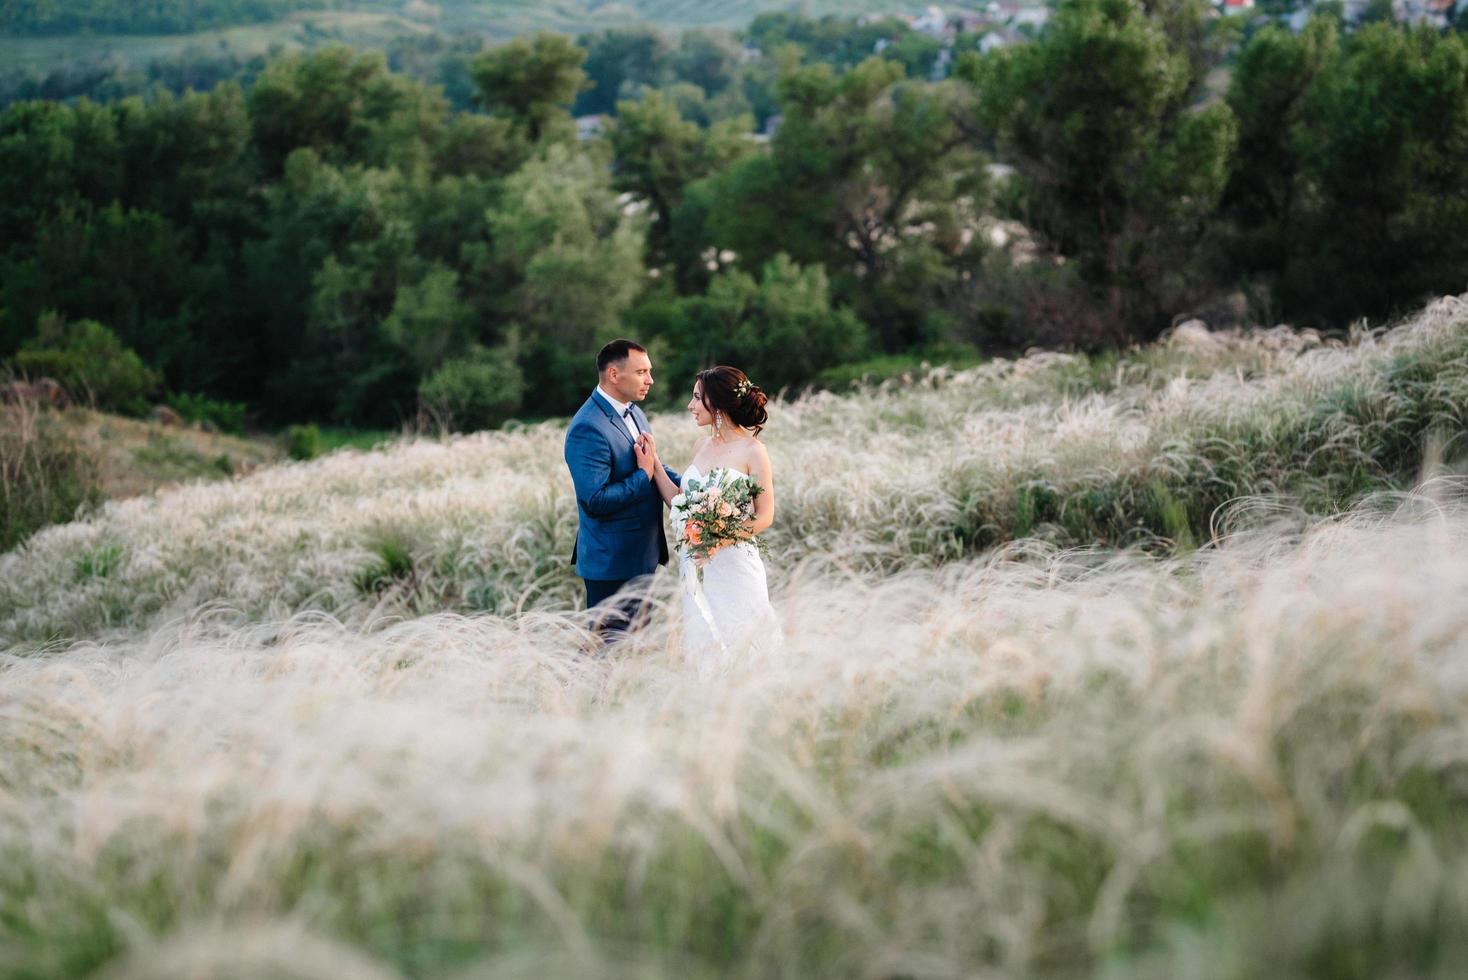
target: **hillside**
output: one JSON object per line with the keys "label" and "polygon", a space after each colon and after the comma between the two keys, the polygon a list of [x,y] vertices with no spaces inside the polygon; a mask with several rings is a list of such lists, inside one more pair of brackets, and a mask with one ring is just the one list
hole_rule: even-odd
{"label": "hillside", "polygon": [[[544,29],[573,34],[648,23],[672,31],[698,27],[744,28],[760,12],[786,10],[791,5],[773,0],[739,0],[733,3],[710,4],[688,0],[632,0],[620,3],[574,2],[543,4],[503,0],[447,0],[441,3],[350,0],[334,4],[302,4],[284,16],[167,32],[91,29],[84,33],[32,34],[0,26],[0,60],[12,67],[44,72],[86,59],[113,57],[135,64],[180,56],[186,52],[229,52],[244,59],[275,48],[313,48],[329,42],[343,42],[362,49],[380,49],[395,39],[439,32],[456,37],[479,35],[498,41]],[[811,0],[799,6],[809,15],[916,12],[924,5],[910,2]]]}
{"label": "hillside", "polygon": [[180,483],[198,480],[215,480],[245,474],[284,458],[279,445],[272,440],[237,437],[184,425],[168,426],[155,422],[78,409],[60,416],[67,429],[99,463],[103,494],[111,500],[145,494]]}
{"label": "hillside", "polygon": [[[919,976],[1077,977],[1450,976],[1468,952],[1463,731],[1468,730],[1468,489],[1460,465],[1468,415],[1468,297],[1443,300],[1399,328],[1336,340],[1283,330],[1217,335],[1185,328],[1163,344],[1100,360],[1049,354],[776,405],[768,432],[780,505],[770,558],[786,650],[706,678],[683,659],[674,584],[662,576],[654,626],[630,641],[590,656],[567,563],[573,513],[556,424],[333,456],[119,502],[0,558],[0,698],[0,969],[12,976],[317,978]],[[653,419],[669,458],[686,457],[693,436],[684,418]]]}
{"label": "hillside", "polygon": [[[960,560],[1015,539],[1037,539],[1061,547],[1101,544],[1184,551],[1211,539],[1235,499],[1280,494],[1312,514],[1338,513],[1369,491],[1407,488],[1419,477],[1425,445],[1462,431],[1468,396],[1468,324],[1462,299],[1445,299],[1410,323],[1385,335],[1360,333],[1345,344],[1284,330],[1242,335],[1183,332],[1170,343],[1110,359],[1047,353],[882,387],[855,398],[823,393],[778,406],[766,437],[780,472],[780,520],[770,539],[773,549],[820,565],[887,574]],[[226,602],[246,621],[321,609],[354,625],[390,612],[568,610],[580,591],[568,563],[576,516],[561,456],[560,422],[449,440],[409,442],[382,452],[342,453],[308,464],[264,469],[245,479],[111,504],[86,522],[42,533],[0,562],[0,640],[85,637],[107,627],[153,628],[204,603]],[[123,556],[107,576],[58,588],[63,573],[97,549],[120,549]],[[681,414],[653,419],[670,461],[687,457],[695,434]]]}

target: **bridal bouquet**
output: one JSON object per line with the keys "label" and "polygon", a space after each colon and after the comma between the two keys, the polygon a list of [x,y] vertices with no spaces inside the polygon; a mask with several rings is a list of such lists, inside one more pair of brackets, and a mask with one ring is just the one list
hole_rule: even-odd
{"label": "bridal bouquet", "polygon": [[762,547],[764,543],[749,535],[746,526],[754,517],[754,500],[764,490],[752,477],[739,473],[722,482],[712,473],[707,479],[689,478],[685,480],[682,491],[671,500],[671,522],[675,532],[677,547],[691,555],[701,567],[719,550],[728,545],[751,541]]}

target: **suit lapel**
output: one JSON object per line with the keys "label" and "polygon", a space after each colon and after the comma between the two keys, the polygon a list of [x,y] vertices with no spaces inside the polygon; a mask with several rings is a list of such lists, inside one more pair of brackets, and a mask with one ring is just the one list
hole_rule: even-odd
{"label": "suit lapel", "polygon": [[[592,399],[602,411],[612,426],[631,444],[635,445],[635,441],[613,407],[599,392],[593,394]],[[639,410],[633,407],[633,416],[639,415]]]}

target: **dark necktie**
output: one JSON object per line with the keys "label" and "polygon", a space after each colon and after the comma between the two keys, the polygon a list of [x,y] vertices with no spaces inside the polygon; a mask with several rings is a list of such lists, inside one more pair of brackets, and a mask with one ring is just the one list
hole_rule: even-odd
{"label": "dark necktie", "polygon": [[632,414],[632,407],[630,404],[622,414],[623,418],[626,419],[630,418],[633,422],[633,426],[640,434],[641,430],[636,419]]}

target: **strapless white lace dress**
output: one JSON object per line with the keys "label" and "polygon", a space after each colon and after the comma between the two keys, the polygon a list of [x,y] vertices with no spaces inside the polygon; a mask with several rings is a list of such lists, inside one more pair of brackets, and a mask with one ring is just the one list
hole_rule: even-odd
{"label": "strapless white lace dress", "polygon": [[[782,630],[769,599],[765,567],[757,547],[750,542],[720,549],[701,569],[689,554],[680,551],[679,568],[682,593],[685,656],[703,677],[723,672],[737,660],[752,657],[765,657],[778,653],[782,647]],[[683,474],[683,480],[712,478],[717,481],[744,474],[720,466],[703,475],[692,465]]]}

